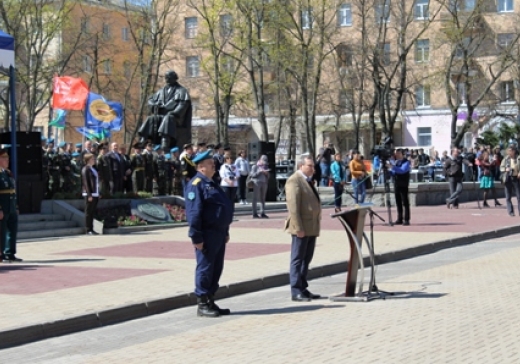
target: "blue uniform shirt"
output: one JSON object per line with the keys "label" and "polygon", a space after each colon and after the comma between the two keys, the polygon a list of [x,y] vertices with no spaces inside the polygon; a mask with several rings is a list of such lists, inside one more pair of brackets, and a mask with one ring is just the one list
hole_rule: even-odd
{"label": "blue uniform shirt", "polygon": [[204,242],[208,244],[208,232],[220,232],[229,235],[229,227],[232,221],[233,215],[233,205],[219,185],[199,172],[187,184],[185,192],[185,203],[186,215],[189,226],[189,236],[192,240],[193,245]]}

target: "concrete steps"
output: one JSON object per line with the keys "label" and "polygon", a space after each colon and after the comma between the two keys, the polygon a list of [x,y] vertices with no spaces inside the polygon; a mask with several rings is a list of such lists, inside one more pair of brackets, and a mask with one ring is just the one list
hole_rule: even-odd
{"label": "concrete steps", "polygon": [[75,221],[66,220],[63,215],[55,214],[24,214],[19,216],[18,233],[18,240],[35,240],[43,238],[61,237],[85,234],[85,229],[79,226]]}

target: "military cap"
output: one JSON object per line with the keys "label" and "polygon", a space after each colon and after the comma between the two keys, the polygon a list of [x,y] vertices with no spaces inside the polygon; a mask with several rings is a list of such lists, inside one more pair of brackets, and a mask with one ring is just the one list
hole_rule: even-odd
{"label": "military cap", "polygon": [[198,164],[203,161],[207,159],[212,159],[212,156],[210,151],[208,150],[197,155],[192,161],[194,164]]}
{"label": "military cap", "polygon": [[80,156],[81,154],[77,152],[73,152],[75,153],[72,153],[72,157],[75,158]]}
{"label": "military cap", "polygon": [[224,146],[224,151],[230,151],[231,149],[231,147],[227,146],[225,148]]}
{"label": "military cap", "polygon": [[60,148],[64,148],[67,144],[64,140],[63,142],[59,143],[58,147]]}
{"label": "military cap", "polygon": [[8,153],[7,149],[11,147],[11,145],[9,144],[1,144],[0,147],[0,156],[2,156],[8,154]]}
{"label": "military cap", "polygon": [[186,143],[188,144],[184,144],[183,149],[185,150],[192,147],[194,145],[190,143]]}
{"label": "military cap", "polygon": [[157,151],[161,149],[161,145],[157,145],[154,147],[154,151]]}
{"label": "military cap", "polygon": [[223,147],[221,143],[217,143],[219,144],[216,144],[214,149],[216,149],[217,150],[222,148]]}
{"label": "military cap", "polygon": [[171,153],[179,152],[179,148],[177,147],[175,147],[171,149],[170,152]]}
{"label": "military cap", "polygon": [[215,145],[213,144],[209,144],[207,145],[208,149],[215,149]]}
{"label": "military cap", "polygon": [[75,146],[77,148],[81,148],[82,147],[82,143],[76,143]]}
{"label": "military cap", "polygon": [[50,143],[54,143],[54,139],[53,138],[49,138],[48,140],[47,138],[47,143],[50,144]]}
{"label": "military cap", "polygon": [[143,149],[143,145],[140,143],[135,143],[132,147],[135,149]]}
{"label": "military cap", "polygon": [[196,145],[198,145],[198,147],[202,147],[206,146],[206,143],[204,142],[200,142]]}

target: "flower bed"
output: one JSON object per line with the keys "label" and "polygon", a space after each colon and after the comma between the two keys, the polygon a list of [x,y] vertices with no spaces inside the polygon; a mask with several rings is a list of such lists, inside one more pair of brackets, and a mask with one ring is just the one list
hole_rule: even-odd
{"label": "flower bed", "polygon": [[118,222],[118,226],[134,226],[147,225],[148,223],[144,220],[134,215],[132,215],[128,217],[119,217]]}
{"label": "flower bed", "polygon": [[[95,219],[103,222],[107,219],[114,221],[117,221],[117,225],[121,227],[148,225],[153,225],[153,222],[149,222],[133,214],[132,213],[131,205],[129,202],[128,204],[120,205],[104,208],[98,208],[94,215]],[[186,220],[186,215],[183,207],[164,203],[163,206],[169,213],[174,223],[185,222]]]}
{"label": "flower bed", "polygon": [[186,220],[186,216],[185,209],[182,207],[177,205],[173,205],[165,203],[163,203],[163,207],[167,209],[170,214],[171,218],[176,222],[184,222],[188,220]]}

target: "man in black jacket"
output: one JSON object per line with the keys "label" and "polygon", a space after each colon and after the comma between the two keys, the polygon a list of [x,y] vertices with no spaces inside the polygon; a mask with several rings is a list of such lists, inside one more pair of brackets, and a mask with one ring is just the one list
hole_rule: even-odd
{"label": "man in black jacket", "polygon": [[118,143],[111,143],[111,150],[106,156],[107,163],[109,167],[109,180],[110,192],[112,196],[116,193],[123,191],[123,183],[125,172],[125,163],[123,157],[119,153],[119,147]]}
{"label": "man in black jacket", "polygon": [[[409,226],[410,214],[410,209],[408,192],[411,166],[410,162],[403,154],[403,149],[397,149],[395,153],[395,163],[390,170],[392,175],[394,176],[394,191],[398,217],[394,224],[401,224],[405,226]],[[404,208],[404,217],[403,214],[403,206]]]}
{"label": "man in black jacket", "polygon": [[450,191],[450,197],[446,200],[447,208],[451,208],[452,206],[457,209],[458,207],[458,200],[459,196],[462,192],[463,186],[463,174],[462,165],[463,163],[470,167],[474,166],[466,160],[464,160],[460,154],[459,149],[455,147],[452,149],[452,153],[450,157],[446,159],[444,166],[445,174],[448,179],[449,183]]}

